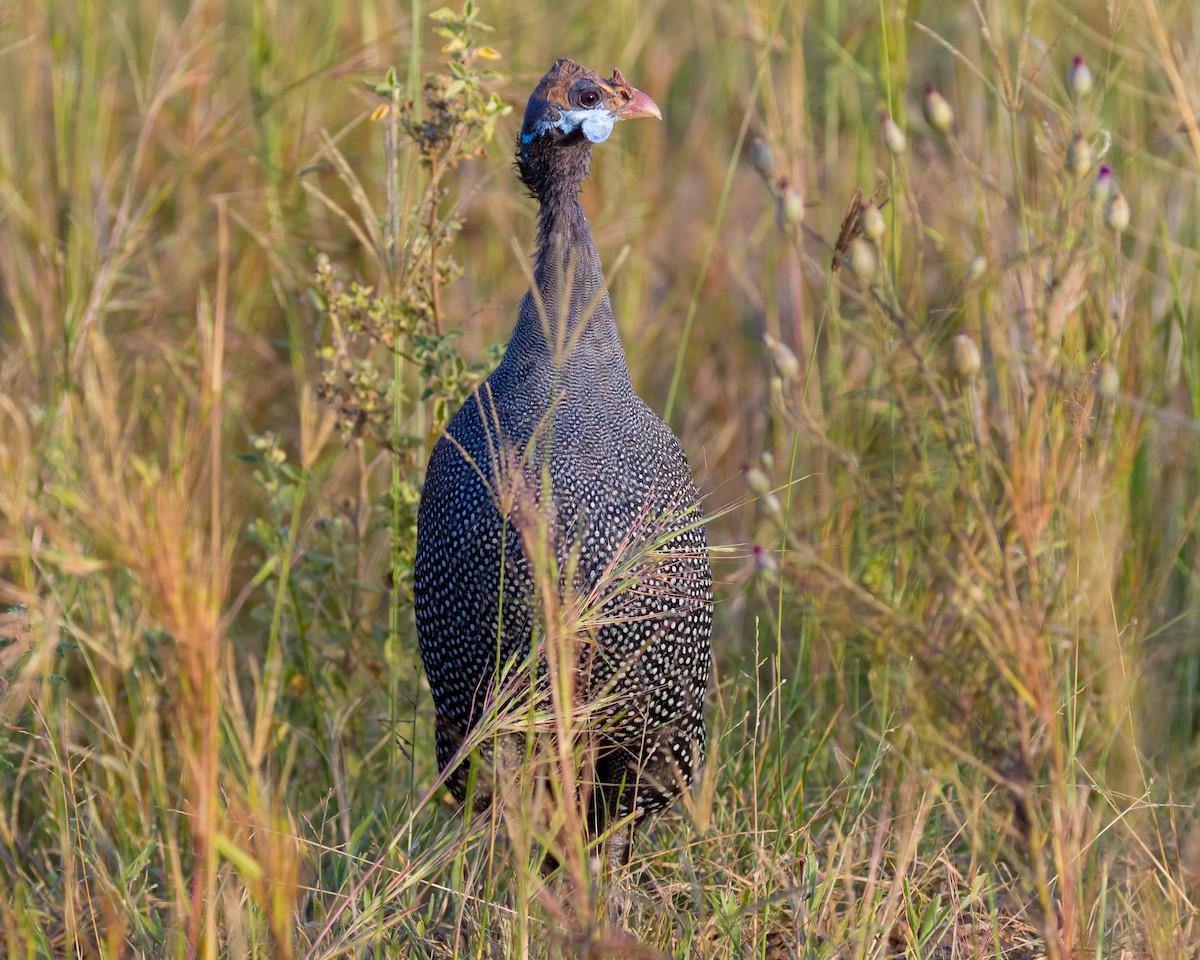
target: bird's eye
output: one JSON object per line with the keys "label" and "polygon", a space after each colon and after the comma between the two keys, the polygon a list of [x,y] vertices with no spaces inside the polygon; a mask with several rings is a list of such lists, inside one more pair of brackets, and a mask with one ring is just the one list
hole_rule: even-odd
{"label": "bird's eye", "polygon": [[601,96],[599,92],[593,89],[583,91],[580,95],[579,99],[582,106],[586,108],[591,108],[596,106],[601,100]]}

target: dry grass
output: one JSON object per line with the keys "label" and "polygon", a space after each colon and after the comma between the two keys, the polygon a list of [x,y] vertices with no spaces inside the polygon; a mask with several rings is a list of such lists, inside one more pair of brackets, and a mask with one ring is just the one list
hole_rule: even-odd
{"label": "dry grass", "polygon": [[[518,109],[443,129],[423,164],[402,119],[424,73],[445,73],[446,56],[421,3],[177,4],[51,0],[0,6],[0,853],[0,954],[39,956],[395,956],[956,957],[1197,956],[1200,829],[1196,828],[1200,468],[1200,131],[1200,12],[1159,1],[1020,4],[616,3],[479,11],[504,76],[482,83]],[[602,70],[615,65],[663,106],[664,124],[630,125],[597,151],[586,198],[638,390],[680,433],[705,490],[719,591],[711,764],[697,792],[641,839],[628,877],[598,877],[563,799],[585,749],[528,756],[556,776],[519,778],[507,820],[457,815],[440,792],[409,601],[413,515],[428,444],[508,333],[526,282],[533,209],[508,168],[521,100],[554,57],[569,54]],[[560,726],[559,745],[577,741],[569,691],[547,706],[499,708],[488,732]],[[1132,213],[1121,232],[1092,185],[1106,163]],[[921,119],[924,84],[933,83],[956,112],[944,133]],[[1065,81],[1073,55],[1086,55],[1095,89],[1073,96]],[[886,109],[907,134],[907,151],[889,154],[877,118]],[[540,849],[553,844],[565,870],[543,880]],[[858,201],[888,196],[880,233]],[[627,932],[607,923],[615,901]]]}

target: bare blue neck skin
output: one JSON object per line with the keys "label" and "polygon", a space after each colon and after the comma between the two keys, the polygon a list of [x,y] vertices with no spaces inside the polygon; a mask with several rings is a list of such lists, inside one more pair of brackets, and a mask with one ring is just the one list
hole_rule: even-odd
{"label": "bare blue neck skin", "polygon": [[580,131],[586,139],[592,143],[602,143],[610,135],[617,118],[611,111],[602,107],[586,109],[559,110],[557,120],[538,120],[530,130],[521,134],[520,141],[522,145],[530,144],[539,136],[555,129],[565,135]]}

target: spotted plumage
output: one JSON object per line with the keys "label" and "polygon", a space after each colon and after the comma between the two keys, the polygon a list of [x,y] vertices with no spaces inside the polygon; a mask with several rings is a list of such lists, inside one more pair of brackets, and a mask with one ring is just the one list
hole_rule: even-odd
{"label": "spotted plumage", "polygon": [[[705,743],[703,704],[710,671],[711,581],[705,536],[692,475],[679,440],[634,392],[592,235],[578,198],[594,144],[607,138],[616,120],[659,115],[656,105],[616,72],[606,79],[567,59],[559,60],[533,91],[518,139],[517,168],[540,205],[533,288],[526,295],[502,362],[455,416],[431,455],[418,518],[415,601],[421,652],[437,712],[437,756],[441,769],[455,761],[463,739],[500,695],[533,695],[520,668],[532,641],[545,642],[548,608],[576,641],[576,690],[597,743],[590,823],[596,832],[633,812],[637,821],[666,807],[703,767]],[[466,763],[453,770],[447,783],[461,802],[467,793]],[[628,856],[628,836],[609,845],[615,863]],[[543,689],[547,670],[542,656],[533,685]],[[481,783],[475,800],[486,804],[490,793]]]}

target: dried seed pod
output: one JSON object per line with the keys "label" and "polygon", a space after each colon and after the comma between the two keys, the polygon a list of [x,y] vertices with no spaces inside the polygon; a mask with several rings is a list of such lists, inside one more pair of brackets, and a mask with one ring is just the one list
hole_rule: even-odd
{"label": "dried seed pod", "polygon": [[950,344],[950,353],[951,367],[956,376],[965,381],[973,381],[979,374],[981,367],[981,357],[979,349],[974,340],[969,334],[961,333],[953,337]]}
{"label": "dried seed pod", "polygon": [[1066,154],[1065,165],[1068,172],[1076,178],[1082,178],[1091,167],[1093,160],[1092,148],[1086,138],[1081,134],[1076,134],[1069,145]]}
{"label": "dried seed pod", "polygon": [[886,227],[885,219],[881,210],[874,203],[864,202],[860,210],[860,224],[861,232],[869,239],[878,243],[884,235]]}
{"label": "dried seed pod", "polygon": [[875,278],[878,267],[878,259],[873,244],[859,236],[851,243],[847,258],[847,262],[852,272],[863,281],[870,282]]}
{"label": "dried seed pod", "polygon": [[769,479],[765,472],[757,467],[751,467],[746,470],[745,477],[746,483],[748,488],[754,496],[761,497],[765,496],[771,492],[771,484]]}
{"label": "dried seed pod", "polygon": [[798,360],[793,351],[786,345],[769,334],[765,334],[764,341],[770,354],[772,362],[781,378],[785,381],[793,380],[799,375],[800,367]]}
{"label": "dried seed pod", "polygon": [[923,106],[924,116],[931,127],[941,133],[949,135],[953,126],[954,112],[949,103],[932,84],[926,84]]}
{"label": "dried seed pod", "polygon": [[1131,208],[1121,191],[1116,191],[1109,198],[1105,210],[1104,219],[1107,226],[1115,232],[1119,233],[1124,231],[1129,225],[1131,217]]}
{"label": "dried seed pod", "polygon": [[1104,362],[1097,370],[1095,378],[1095,385],[1097,393],[1102,397],[1108,399],[1114,398],[1119,394],[1120,386],[1120,379],[1118,371],[1114,364],[1110,362]]}
{"label": "dried seed pod", "polygon": [[967,274],[969,279],[973,281],[977,281],[983,277],[987,269],[987,261],[985,255],[977,254],[968,261],[967,268]]}
{"label": "dried seed pod", "polygon": [[907,138],[903,130],[894,120],[889,113],[885,111],[880,116],[881,135],[887,149],[895,156],[905,152],[907,144]]}
{"label": "dried seed pod", "polygon": [[772,149],[762,137],[753,139],[749,152],[749,159],[756,171],[765,178],[769,180],[773,174],[775,167],[775,159]]}

